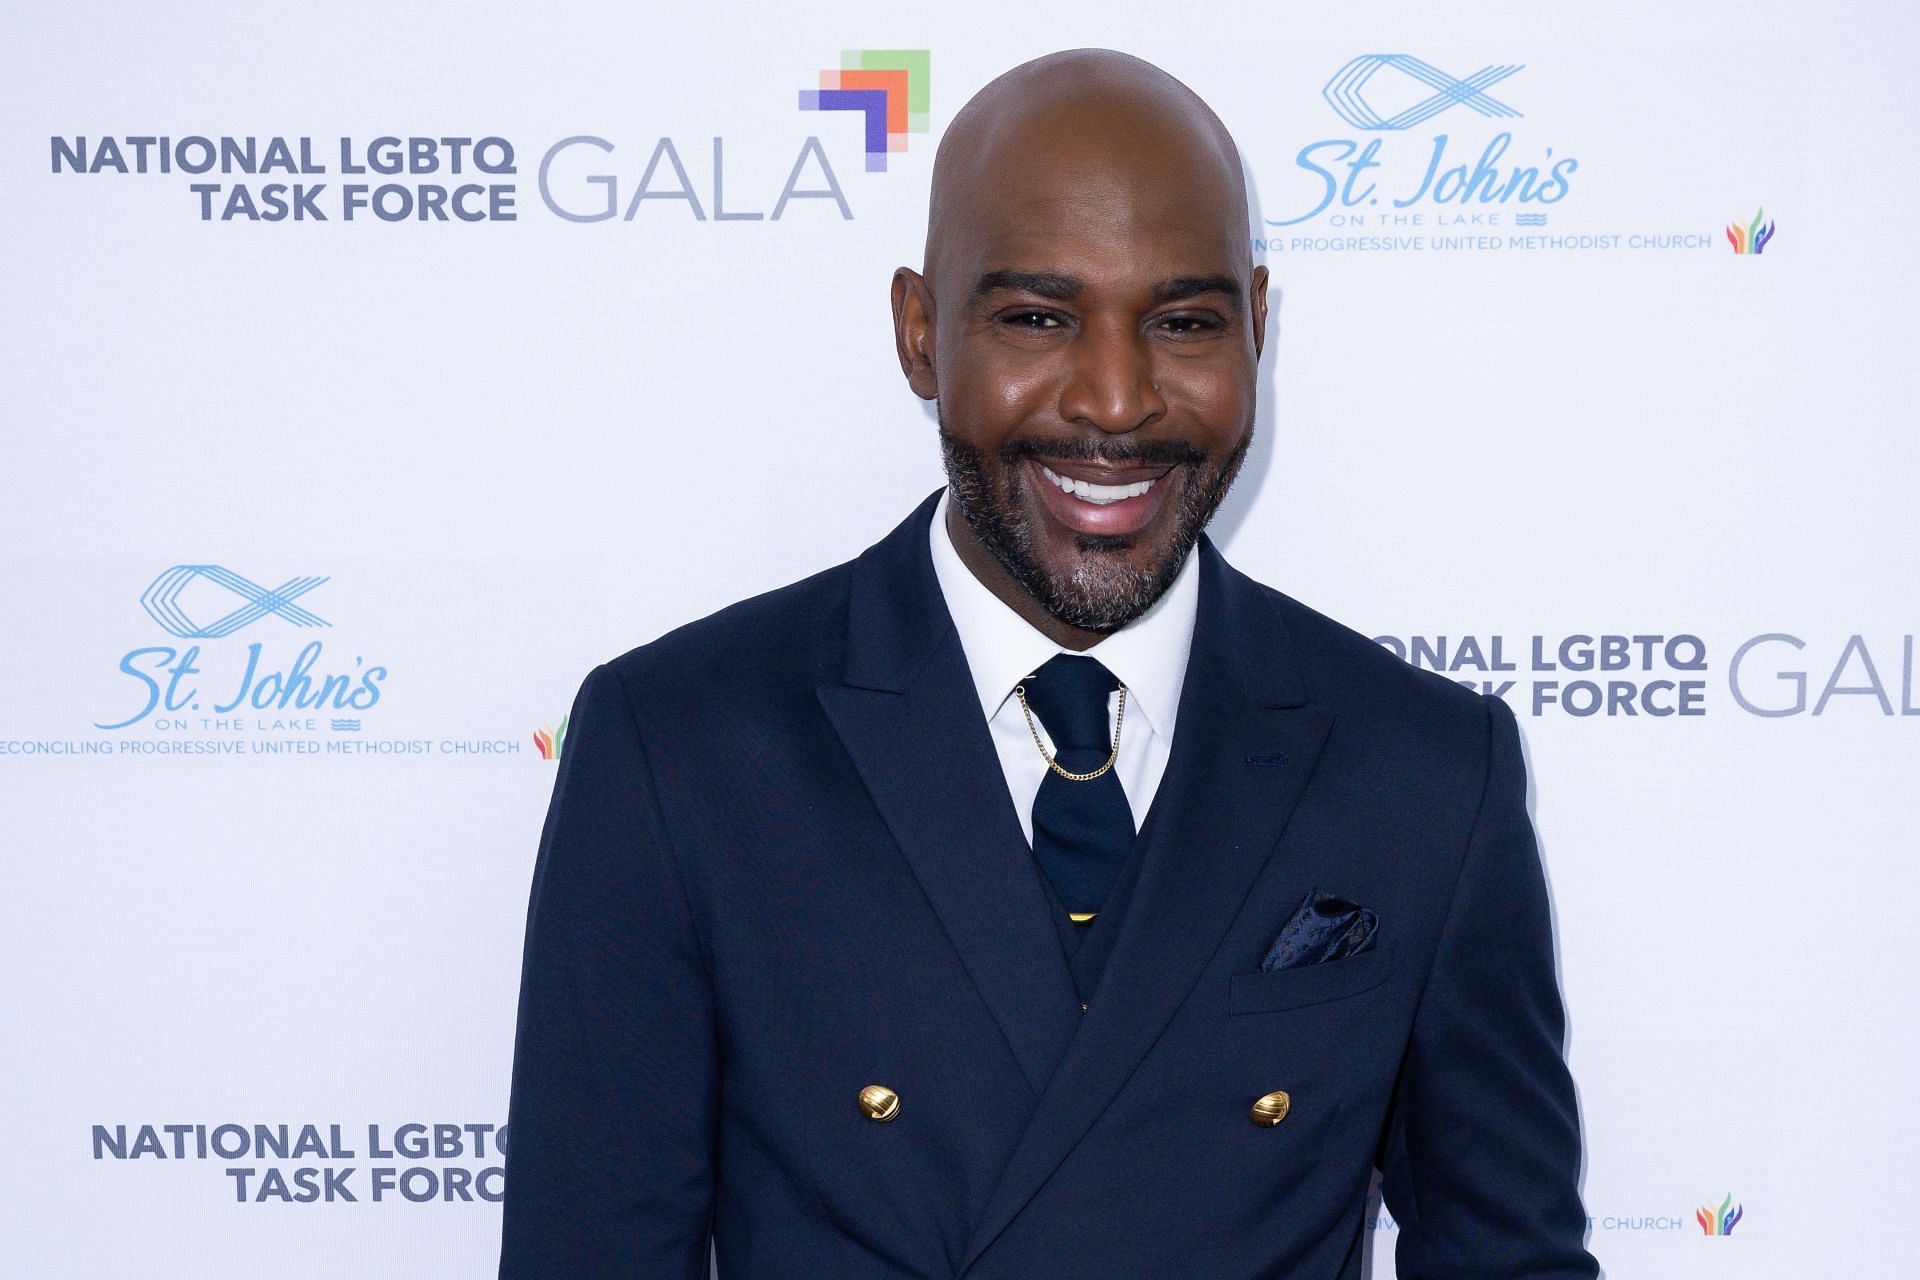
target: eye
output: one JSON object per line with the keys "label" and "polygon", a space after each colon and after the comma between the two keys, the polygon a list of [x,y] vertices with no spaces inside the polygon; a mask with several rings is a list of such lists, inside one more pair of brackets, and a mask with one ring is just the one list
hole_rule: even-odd
{"label": "eye", "polygon": [[1022,309],[1003,313],[1000,318],[1001,322],[1011,327],[1037,332],[1046,331],[1062,327],[1058,317],[1049,312],[1035,309]]}
{"label": "eye", "polygon": [[1186,315],[1176,315],[1163,318],[1161,325],[1176,336],[1199,336],[1219,330],[1223,326],[1218,320],[1204,316]]}

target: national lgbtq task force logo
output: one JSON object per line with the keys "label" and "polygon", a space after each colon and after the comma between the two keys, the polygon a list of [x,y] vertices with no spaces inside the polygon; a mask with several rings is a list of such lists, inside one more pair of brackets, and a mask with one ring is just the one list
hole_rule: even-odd
{"label": "national lgbtq task force logo", "polygon": [[534,732],[533,737],[536,748],[542,760],[556,761],[560,759],[568,724],[568,717],[563,715],[556,729],[548,729],[544,727]]}
{"label": "national lgbtq task force logo", "polygon": [[811,111],[858,111],[865,114],[865,169],[870,172],[886,172],[888,153],[906,151],[908,133],[926,133],[929,127],[929,49],[911,50],[850,50],[842,52],[840,70],[821,70],[818,88],[798,91],[799,109]]}
{"label": "national lgbtq task force logo", "polygon": [[[244,131],[179,136],[88,132],[49,135],[50,173],[95,183],[136,175],[167,175],[202,222],[383,223],[428,228],[517,221],[537,210],[570,223],[685,220],[711,224],[778,223],[792,210],[812,210],[800,215],[854,221],[855,211],[830,155],[850,146],[851,128],[822,129],[833,145],[806,131],[815,121],[794,118],[789,75],[805,74],[789,64],[789,71],[755,77],[752,88],[767,110],[747,123],[745,139],[689,120],[689,134],[624,140],[586,130],[548,141],[461,131],[453,122],[428,130],[393,120],[379,136],[264,135]],[[908,136],[930,131],[929,49],[855,49],[842,52],[839,67],[817,72],[817,86],[798,92],[801,111],[858,113],[864,171],[886,173],[890,155],[907,151]]]}
{"label": "national lgbtq task force logo", "polygon": [[1920,727],[1920,634],[1868,638],[1863,632],[1812,641],[1786,632],[1769,632],[1711,645],[1700,633],[1677,628],[1660,634],[1620,631],[1589,633],[1382,634],[1373,641],[1415,667],[1449,676],[1467,688],[1509,701],[1519,715],[1584,719],[1697,717],[1724,708],[1712,686],[1719,685],[1739,712],[1765,718],[1862,714],[1909,720]]}
{"label": "national lgbtq task force logo", "polygon": [[1696,1219],[1705,1236],[1726,1236],[1731,1234],[1735,1226],[1743,1217],[1743,1206],[1734,1205],[1729,1193],[1716,1210],[1712,1205],[1704,1205],[1696,1210]]}
{"label": "national lgbtq task force logo", "polygon": [[1736,255],[1760,255],[1774,235],[1774,222],[1765,219],[1764,209],[1760,209],[1748,225],[1733,223],[1728,225],[1725,234]]}

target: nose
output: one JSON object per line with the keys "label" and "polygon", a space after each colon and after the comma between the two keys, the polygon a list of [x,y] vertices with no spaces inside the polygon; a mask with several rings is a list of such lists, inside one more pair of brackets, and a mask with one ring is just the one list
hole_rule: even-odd
{"label": "nose", "polygon": [[1131,432],[1163,418],[1168,408],[1158,386],[1146,337],[1125,322],[1088,324],[1069,347],[1070,373],[1060,396],[1059,411],[1064,419],[1112,434]]}

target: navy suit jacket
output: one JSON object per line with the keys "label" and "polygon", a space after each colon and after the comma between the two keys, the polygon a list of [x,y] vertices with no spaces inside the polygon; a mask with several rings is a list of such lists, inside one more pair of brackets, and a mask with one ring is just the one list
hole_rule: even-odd
{"label": "navy suit jacket", "polygon": [[[725,1280],[1096,1277],[1347,1280],[1360,1275],[1371,1170],[1383,1169],[1402,1277],[1555,1280],[1595,1276],[1577,1184],[1581,1153],[1543,877],[1525,805],[1526,778],[1515,721],[1506,705],[1404,664],[1364,638],[1237,572],[1202,538],[1198,616],[1170,760],[1142,838],[1131,896],[1084,1011],[930,562],[931,498],[860,558],[684,627],[594,669],[578,693],[533,876],[509,1118],[502,1277],[706,1277],[710,1236]],[[1263,974],[1259,964],[1278,930],[1315,886],[1374,909],[1378,945],[1345,960]],[[898,1116],[880,1124],[857,1105],[869,1083],[898,1093]],[[1253,1124],[1249,1106],[1275,1089],[1292,1099],[1279,1125]]]}

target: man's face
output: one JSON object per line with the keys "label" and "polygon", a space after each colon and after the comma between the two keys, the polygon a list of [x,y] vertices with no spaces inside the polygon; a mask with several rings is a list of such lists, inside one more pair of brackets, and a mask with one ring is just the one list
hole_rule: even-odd
{"label": "man's face", "polygon": [[1020,586],[1058,620],[1089,631],[1111,631],[1142,613],[1167,588],[1236,474],[1252,435],[1258,357],[1265,311],[1265,268],[1248,273],[1245,215],[1196,162],[1149,143],[1143,152],[1107,146],[1024,153],[1001,164],[970,195],[959,241],[943,247],[931,286],[935,304],[933,360],[943,450],[953,499],[972,531]]}

